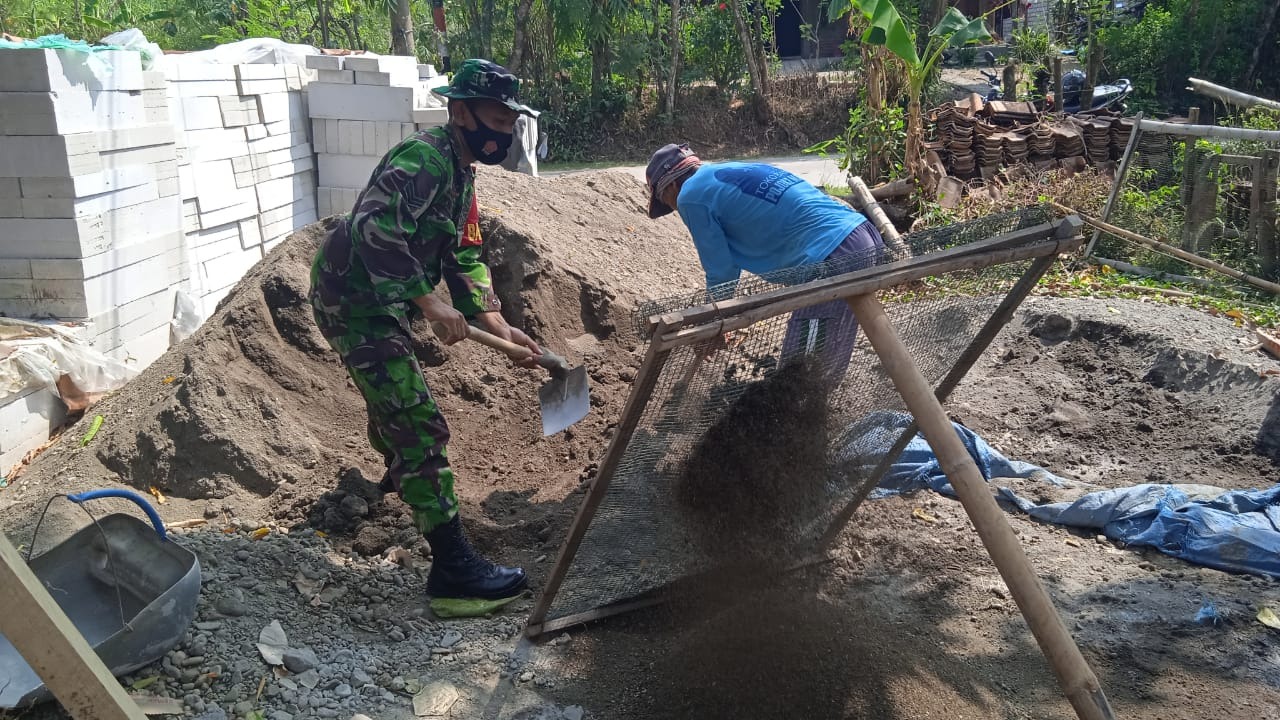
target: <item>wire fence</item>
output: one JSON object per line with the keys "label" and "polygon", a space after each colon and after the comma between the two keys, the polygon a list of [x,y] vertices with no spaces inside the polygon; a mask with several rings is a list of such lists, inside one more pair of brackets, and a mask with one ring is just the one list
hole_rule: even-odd
{"label": "wire fence", "polygon": [[[725,348],[707,357],[696,344],[676,346],[665,359],[583,537],[566,568],[562,584],[552,590],[547,619],[563,618],[629,599],[707,572],[769,573],[813,548],[899,433],[906,408],[875,353],[851,324],[819,304],[789,312],[782,310],[733,332]],[[923,375],[936,384],[953,368],[1031,261],[1023,259],[968,266],[895,287],[885,309]],[[637,326],[647,331],[650,316],[694,308],[713,297],[741,298],[899,260],[901,254],[887,250],[835,263],[792,269],[695,294],[652,301],[637,311]],[[1049,223],[1048,208],[1036,207],[904,237],[915,259]],[[1008,248],[1026,248],[1049,239],[1044,234],[1010,242]]]}
{"label": "wire fence", "polygon": [[[1280,196],[1280,132],[1213,126],[1188,126],[1141,120],[1136,124],[1103,220],[1161,244],[1272,282],[1280,279],[1280,225],[1277,221],[1277,201]],[[1112,260],[1121,269],[1169,275],[1201,285],[1233,286],[1235,281],[1190,258],[1182,257],[1154,243],[1143,243],[1101,231],[1094,236],[1091,254],[1101,260]]]}

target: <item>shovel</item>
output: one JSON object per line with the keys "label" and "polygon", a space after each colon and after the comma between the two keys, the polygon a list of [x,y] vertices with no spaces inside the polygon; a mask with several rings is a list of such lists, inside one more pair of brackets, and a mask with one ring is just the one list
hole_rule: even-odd
{"label": "shovel", "polygon": [[[539,389],[540,408],[544,436],[553,435],[569,427],[586,416],[589,411],[590,401],[587,374],[584,366],[571,368],[564,357],[555,354],[543,348],[537,362],[551,373],[551,379]],[[468,339],[502,352],[514,361],[524,361],[533,354],[528,348],[505,340],[472,326],[468,326]],[[433,323],[433,329],[438,336],[444,336],[443,329]]]}

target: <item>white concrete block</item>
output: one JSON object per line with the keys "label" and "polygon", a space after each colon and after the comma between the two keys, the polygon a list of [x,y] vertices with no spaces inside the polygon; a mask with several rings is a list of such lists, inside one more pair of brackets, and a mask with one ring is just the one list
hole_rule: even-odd
{"label": "white concrete block", "polygon": [[355,84],[362,85],[390,87],[392,85],[390,73],[382,72],[362,72],[358,71],[354,73]]}
{"label": "white concrete block", "polygon": [[22,200],[19,198],[0,198],[0,218],[19,218],[23,216]]}
{"label": "white concrete block", "polygon": [[143,83],[141,88],[145,91],[160,91],[167,92],[168,80],[164,72],[158,71],[142,71],[142,77]]}
{"label": "white concrete block", "polygon": [[204,81],[236,80],[235,66],[200,62],[189,62],[175,61],[171,59],[166,69],[170,78],[181,82]]}
{"label": "white concrete block", "polygon": [[239,192],[248,192],[249,200],[243,203],[207,212],[201,212],[199,216],[199,222],[202,229],[233,223],[256,216],[257,212],[256,200],[252,189],[248,189]]}
{"label": "white concrete block", "polygon": [[370,145],[371,152],[368,154],[385,154],[389,148],[390,128],[393,123],[385,122],[372,123],[374,131],[373,141]]}
{"label": "white concrete block", "polygon": [[[202,229],[223,224],[223,222],[206,222],[203,217],[216,211],[256,203],[256,195],[253,188],[237,188],[233,176],[229,171],[224,178],[219,177],[216,186],[206,185],[202,186],[198,172],[196,180],[198,192],[196,200],[201,218]],[[240,219],[248,215],[240,215],[231,218],[228,222]]]}
{"label": "white concrete block", "polygon": [[21,186],[21,182],[19,178],[0,178],[0,198],[18,198],[22,197]]}
{"label": "white concrete block", "polygon": [[0,243],[0,258],[60,259],[65,258],[83,258],[137,243],[173,232],[181,217],[180,202],[175,198],[162,198],[92,217],[69,219],[6,219],[0,222],[0,236],[6,240]]}
{"label": "white concrete block", "polygon": [[361,154],[372,155],[381,155],[385,154],[385,150],[380,150],[377,144],[376,131],[377,122],[363,122],[360,124],[362,132],[362,150]]}
{"label": "white concrete block", "polygon": [[317,74],[317,82],[337,84],[355,84],[355,72],[348,70],[320,70]]}
{"label": "white concrete block", "polygon": [[157,328],[171,321],[173,316],[176,288],[169,288],[161,292],[130,304],[132,305],[158,297],[159,301],[154,303],[147,313],[124,323],[108,326],[92,318],[88,322],[90,329],[90,343],[101,352],[108,352],[122,346],[129,346]]}
{"label": "white concrete block", "polygon": [[330,155],[326,154],[317,156],[318,169],[317,182],[320,186],[344,188],[363,188],[367,185],[374,170],[380,162],[380,158],[373,156],[341,155]]}
{"label": "white concrete block", "polygon": [[21,280],[0,280],[0,309],[10,300],[50,301],[50,314],[65,318],[89,318],[134,300],[166,289],[172,279],[168,270],[168,257],[158,256],[93,277],[80,280],[57,280],[43,279]]}
{"label": "white concrete block", "polygon": [[142,121],[149,124],[171,122],[171,108],[167,107],[146,107],[143,112]]}
{"label": "white concrete block", "polygon": [[176,159],[153,163],[151,166],[154,170],[157,180],[176,179],[178,175],[179,164]]}
{"label": "white concrete block", "polygon": [[22,200],[24,218],[79,218],[88,217],[128,207],[159,198],[157,183],[153,182],[82,198],[26,198]]}
{"label": "white concrete block", "polygon": [[344,69],[359,72],[376,72],[380,70],[379,57],[353,56],[344,57],[343,66]]}
{"label": "white concrete block", "polygon": [[260,124],[252,124],[245,127],[246,136],[248,140],[252,140],[264,138],[269,135],[265,125],[258,123]]}
{"label": "white concrete block", "polygon": [[337,71],[343,69],[343,56],[327,55],[307,55],[305,61],[305,67],[312,70],[321,71]]}
{"label": "white concrete block", "polygon": [[95,63],[86,62],[84,53],[70,50],[32,49],[4,50],[4,72],[0,74],[0,92],[66,92],[74,90],[104,90],[141,91],[145,85],[139,52],[106,49],[95,53],[93,58],[108,67],[101,72],[95,72]]}
{"label": "white concrete block", "polygon": [[183,200],[193,200],[197,195],[197,191],[193,172],[190,165],[184,165],[179,168],[179,181],[180,195]]}
{"label": "white concrete block", "polygon": [[169,178],[155,182],[159,197],[167,197],[180,196],[181,190],[180,181],[176,178]]}
{"label": "white concrete block", "polygon": [[144,368],[150,365],[168,350],[170,342],[170,325],[166,320],[164,324],[136,339],[127,343],[119,348],[108,351],[105,354],[139,368]]}
{"label": "white concrete block", "polygon": [[290,107],[291,117],[286,120],[269,123],[264,125],[268,135],[272,136],[286,134],[300,136],[310,141],[309,129],[310,121],[300,109],[296,112]]}
{"label": "white concrete block", "polygon": [[256,112],[234,111],[228,111],[223,113],[222,120],[222,125],[228,128],[239,127],[243,127],[259,123],[259,118]]}
{"label": "white concrete block", "polygon": [[312,83],[307,90],[311,117],[315,118],[404,122],[412,119],[414,103],[414,90],[408,88]]}
{"label": "white concrete block", "polygon": [[287,92],[282,92],[255,96],[256,111],[262,123],[272,123],[289,120],[291,116],[289,99],[291,95]]}
{"label": "white concrete block", "polygon": [[172,144],[147,147],[119,150],[100,153],[99,157],[103,169],[112,169],[121,168],[133,165],[148,165],[177,162],[177,147]]}
{"label": "white concrete block", "polygon": [[310,208],[283,219],[262,225],[262,234],[266,239],[264,243],[264,253],[271,248],[266,247],[266,242],[281,239],[291,234],[296,230],[317,221],[317,215],[314,208]]}
{"label": "white concrete block", "polygon": [[417,66],[419,79],[429,79],[439,76],[434,66],[430,64],[420,64]]}
{"label": "white concrete block", "polygon": [[413,110],[413,122],[420,128],[426,128],[444,126],[448,121],[448,112],[447,108],[425,108]]}
{"label": "white concrete block", "polygon": [[4,94],[0,107],[0,135],[63,135],[96,131],[106,127],[122,127],[144,123],[145,107],[141,94],[113,91],[72,91],[67,93],[13,92]]}
{"label": "white concrete block", "polygon": [[176,91],[177,97],[181,98],[196,97],[213,97],[232,96],[240,94],[250,94],[241,91],[241,87],[236,80],[207,80],[205,81],[183,82],[175,83],[173,87]]}
{"label": "white concrete block", "polygon": [[352,128],[352,121],[348,120],[338,120],[337,123],[338,130],[337,153],[348,155],[352,154],[352,143],[354,136]]}
{"label": "white concrete block", "polygon": [[152,182],[157,179],[157,165],[135,165],[124,167],[106,169],[95,173],[66,178],[49,178],[31,177],[7,179],[0,179],[0,197],[6,197],[6,181],[11,180],[16,188],[20,182],[22,198],[82,198],[120,190]]}
{"label": "white concrete block", "polygon": [[[236,173],[236,182],[238,187],[242,188],[251,187],[259,183],[265,182],[283,177],[305,173],[312,178],[312,183],[314,187],[314,178],[312,174],[314,167],[314,157],[309,154],[296,158],[290,158],[278,163],[254,168]],[[289,151],[276,151],[282,153]]]}
{"label": "white concrete block", "polygon": [[107,130],[95,133],[99,150],[105,152],[154,146],[175,143],[175,131],[173,126],[167,122],[158,124],[146,124],[133,127]]}
{"label": "white concrete block", "polygon": [[179,109],[181,117],[181,125],[186,131],[222,128],[221,108],[217,97],[185,97],[176,99],[174,103]]}
{"label": "white concrete block", "polygon": [[51,435],[65,421],[66,407],[57,394],[46,387],[25,389],[0,400],[0,475],[8,475],[28,454],[48,442]]}
{"label": "white concrete block", "polygon": [[256,95],[274,93],[286,93],[289,89],[286,81],[282,78],[278,79],[252,80],[242,80],[238,81],[239,94],[244,95]]}
{"label": "white concrete block", "polygon": [[271,180],[260,183],[255,187],[259,211],[264,212],[287,205],[292,204],[299,199],[313,197],[315,184],[309,173],[305,173]]}
{"label": "white concrete block", "polygon": [[297,136],[293,135],[279,135],[248,141],[247,148],[250,154],[260,154],[289,148],[297,145],[306,143],[306,139],[305,134]]}
{"label": "white concrete block", "polygon": [[143,103],[145,108],[167,108],[169,101],[168,95],[164,89],[146,90],[142,91]]}
{"label": "white concrete block", "polygon": [[244,80],[284,79],[287,77],[286,64],[255,63],[234,65],[237,79]]}
{"label": "white concrete block", "polygon": [[96,134],[92,133],[81,133],[72,135],[55,136],[0,136],[0,177],[70,177],[100,171],[103,167],[97,155],[99,149]]}
{"label": "white concrete block", "polygon": [[244,130],[239,127],[229,129],[215,129],[188,131],[188,162],[193,163],[206,162],[223,159],[228,159],[238,156],[247,155],[249,150]]}
{"label": "white concrete block", "polygon": [[243,198],[237,198],[237,191],[234,175],[234,163],[241,158],[219,160],[203,163],[195,163],[191,165],[197,200],[201,211],[208,211],[243,202]]}
{"label": "white concrete block", "polygon": [[258,101],[256,96],[246,95],[230,95],[216,98],[221,112],[257,112],[258,106]]}
{"label": "white concrete block", "polygon": [[311,120],[312,130],[311,139],[311,143],[314,149],[318,152],[324,152],[326,145],[326,120]]}
{"label": "white concrete block", "polygon": [[0,260],[0,278],[5,279],[31,279],[32,275],[31,266],[31,261],[26,259],[10,259],[8,260]]}
{"label": "white concrete block", "polygon": [[240,250],[248,250],[260,246],[263,240],[259,219],[247,219],[237,222],[238,229],[237,238]]}
{"label": "white concrete block", "polygon": [[224,255],[201,263],[199,271],[201,281],[204,287],[216,290],[236,284],[263,256],[260,246],[250,249]]}

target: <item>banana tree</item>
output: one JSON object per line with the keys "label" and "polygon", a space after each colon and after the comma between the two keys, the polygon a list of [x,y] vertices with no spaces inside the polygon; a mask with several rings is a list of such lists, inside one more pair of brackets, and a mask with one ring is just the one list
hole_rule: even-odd
{"label": "banana tree", "polygon": [[907,70],[908,82],[908,112],[906,154],[905,160],[908,172],[918,179],[923,179],[923,127],[921,100],[926,81],[940,61],[946,48],[958,47],[990,38],[983,17],[970,19],[953,7],[947,9],[940,21],[929,30],[923,53],[917,52],[916,35],[890,0],[832,0],[829,9],[830,20],[834,22],[850,14],[851,27],[857,17],[851,14],[857,12],[864,17],[868,25],[860,40],[866,44],[883,46],[903,62]]}

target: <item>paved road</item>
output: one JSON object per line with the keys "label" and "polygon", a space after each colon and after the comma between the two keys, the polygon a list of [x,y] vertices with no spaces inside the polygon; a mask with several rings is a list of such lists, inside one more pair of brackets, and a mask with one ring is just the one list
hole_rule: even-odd
{"label": "paved road", "polygon": [[[774,165],[789,171],[817,186],[830,185],[843,187],[845,184],[844,173],[839,170],[834,159],[814,156],[793,156],[791,157],[756,158],[746,159],[755,162],[760,162]],[[619,166],[606,169],[629,173],[644,181],[645,166]],[[546,170],[540,172],[540,176],[550,177],[584,171],[580,170],[562,171]]]}

